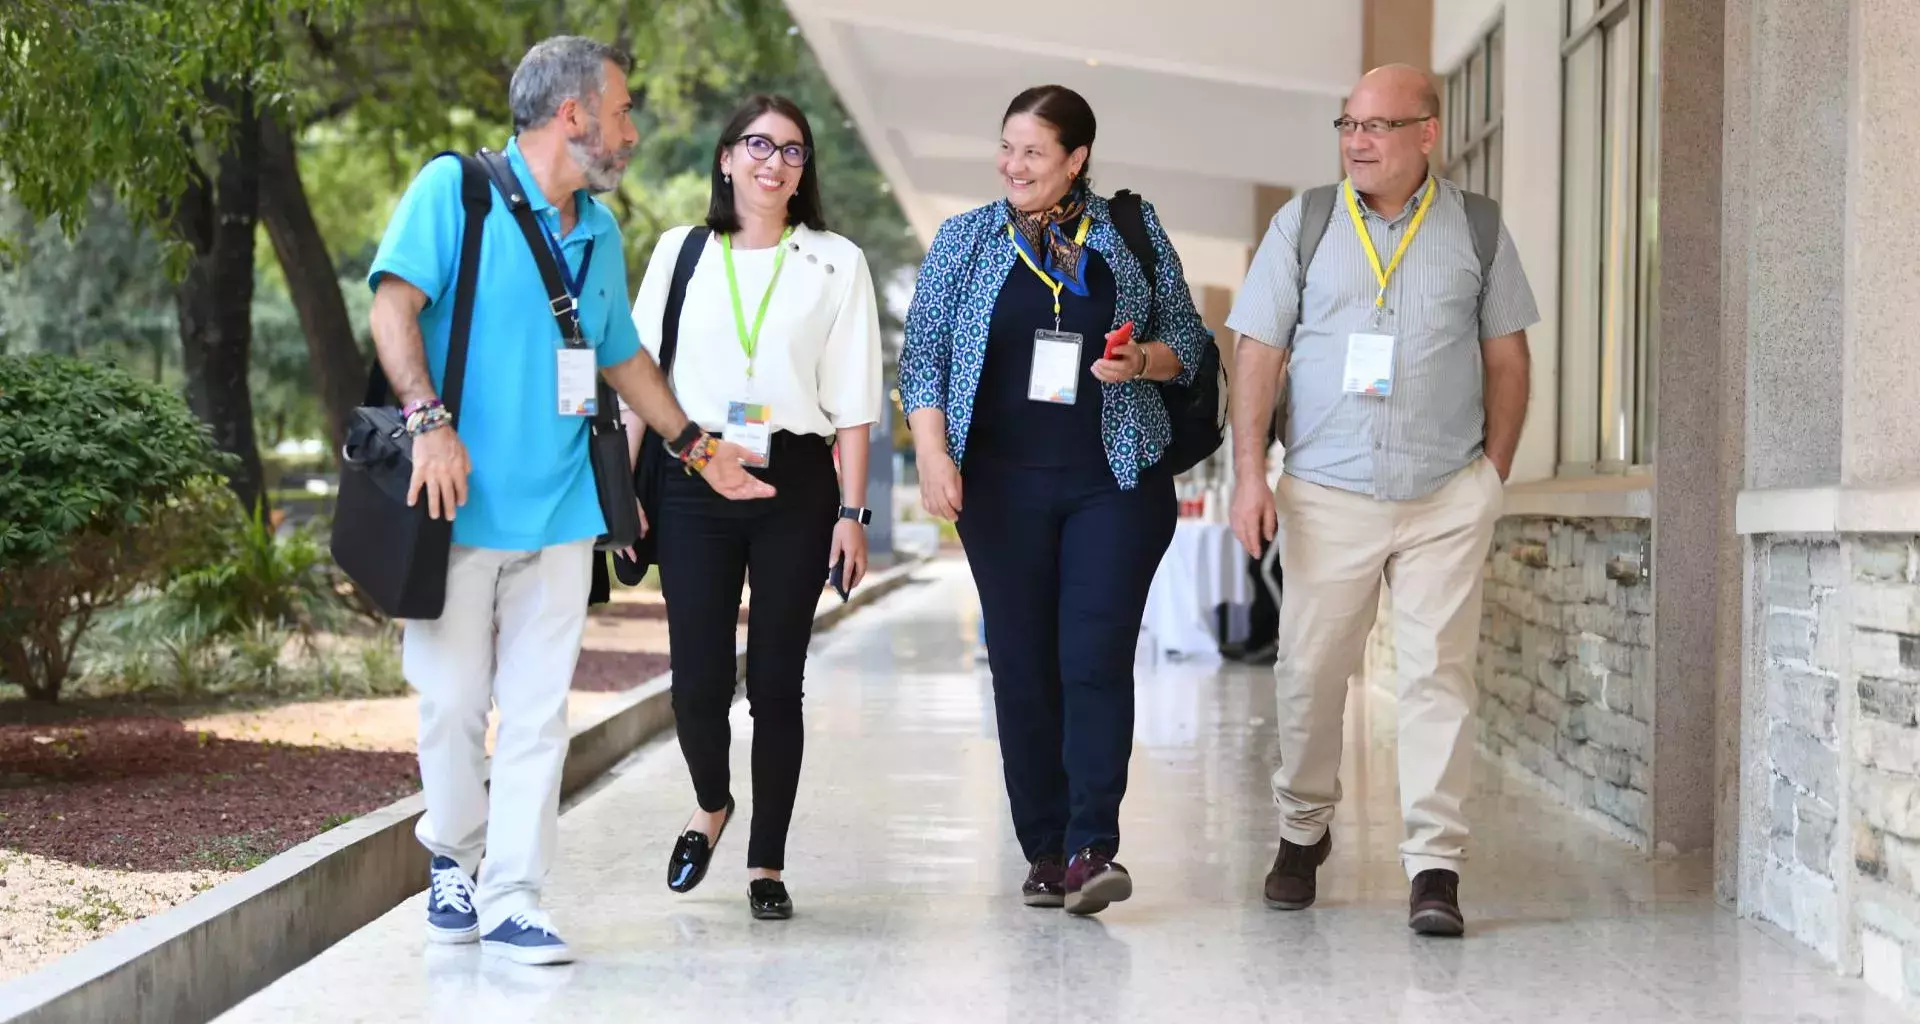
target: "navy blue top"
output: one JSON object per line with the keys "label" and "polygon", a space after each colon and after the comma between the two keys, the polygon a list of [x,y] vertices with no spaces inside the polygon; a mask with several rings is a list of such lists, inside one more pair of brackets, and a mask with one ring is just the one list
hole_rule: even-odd
{"label": "navy blue top", "polygon": [[1117,302],[1117,280],[1104,258],[1089,247],[1082,250],[1086,257],[1084,297],[1068,287],[1061,290],[1061,331],[1082,334],[1079,384],[1073,406],[1036,401],[1027,398],[1037,330],[1053,329],[1053,293],[1022,261],[1016,261],[998,295],[987,332],[986,354],[973,414],[971,454],[994,462],[1030,467],[1106,467],[1107,459],[1102,433],[1103,389],[1090,367],[1103,356],[1106,335],[1112,328]]}

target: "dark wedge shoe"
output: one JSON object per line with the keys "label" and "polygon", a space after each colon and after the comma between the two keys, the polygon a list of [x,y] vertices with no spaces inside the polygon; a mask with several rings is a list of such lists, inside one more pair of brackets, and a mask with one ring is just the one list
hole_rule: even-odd
{"label": "dark wedge shoe", "polygon": [[1058,855],[1046,855],[1033,862],[1022,888],[1022,901],[1027,906],[1045,908],[1059,908],[1065,905],[1065,880],[1066,866],[1063,858]]}
{"label": "dark wedge shoe", "polygon": [[1127,900],[1132,895],[1132,883],[1129,873],[1106,853],[1087,847],[1076,854],[1068,863],[1064,880],[1065,896],[1064,905],[1067,913],[1079,916],[1097,914],[1113,903]]}
{"label": "dark wedge shoe", "polygon": [[793,904],[783,881],[772,879],[752,879],[749,885],[749,903],[752,916],[758,920],[786,920],[793,916]]}
{"label": "dark wedge shoe", "polygon": [[667,884],[672,891],[684,894],[692,891],[704,879],[718,842],[731,822],[735,807],[735,801],[729,796],[725,817],[718,832],[711,840],[702,832],[691,828],[679,837],[671,854],[667,874]]}
{"label": "dark wedge shoe", "polygon": [[1273,910],[1298,911],[1311,907],[1317,899],[1317,870],[1327,860],[1332,848],[1331,831],[1313,846],[1299,846],[1283,839],[1272,869],[1265,880],[1263,894],[1266,905]]}
{"label": "dark wedge shoe", "polygon": [[1453,870],[1431,869],[1419,873],[1413,880],[1411,886],[1409,927],[1418,934],[1439,937],[1458,937],[1465,934],[1465,921],[1459,905],[1458,893],[1459,877]]}

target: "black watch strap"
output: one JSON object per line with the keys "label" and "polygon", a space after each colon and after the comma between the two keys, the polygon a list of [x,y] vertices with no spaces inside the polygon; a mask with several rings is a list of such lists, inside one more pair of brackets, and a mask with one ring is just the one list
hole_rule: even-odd
{"label": "black watch strap", "polygon": [[690,420],[687,425],[674,439],[662,439],[668,451],[675,459],[681,459],[692,445],[699,440],[704,432],[698,423]]}
{"label": "black watch strap", "polygon": [[872,511],[867,508],[852,508],[842,505],[839,509],[840,518],[855,521],[863,526],[869,525],[872,518]]}

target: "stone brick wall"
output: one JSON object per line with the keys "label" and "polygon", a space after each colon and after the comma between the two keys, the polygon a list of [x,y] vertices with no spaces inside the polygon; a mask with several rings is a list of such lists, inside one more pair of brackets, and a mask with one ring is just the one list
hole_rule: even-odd
{"label": "stone brick wall", "polygon": [[1836,856],[1840,799],[1844,783],[1840,753],[1839,705],[1847,634],[1840,539],[1757,538],[1761,586],[1760,612],[1763,749],[1745,751],[1744,756],[1764,759],[1770,792],[1764,806],[1746,810],[1763,818],[1768,846],[1762,859],[1761,898],[1757,913],[1832,960],[1839,960],[1843,919],[1837,880],[1845,867]]}
{"label": "stone brick wall", "polygon": [[1490,756],[1538,781],[1614,833],[1646,849],[1651,828],[1650,765],[1652,749],[1652,592],[1645,564],[1650,526],[1648,520],[1508,518],[1499,523],[1487,566],[1479,666],[1481,746]]}
{"label": "stone brick wall", "polygon": [[1869,984],[1887,996],[1920,1006],[1920,537],[1861,537],[1848,539],[1851,599],[1851,681],[1854,692],[1851,717],[1851,831],[1854,917],[1858,928],[1863,971]]}

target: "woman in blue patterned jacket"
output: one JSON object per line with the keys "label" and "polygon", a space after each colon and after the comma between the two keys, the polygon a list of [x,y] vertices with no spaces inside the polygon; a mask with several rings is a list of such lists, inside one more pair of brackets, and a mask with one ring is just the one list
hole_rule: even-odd
{"label": "woman in blue patterned jacket", "polygon": [[944,222],[921,268],[900,360],[901,397],[916,440],[923,506],[934,516],[955,521],[981,595],[1004,767],[1015,830],[1031,868],[1022,889],[1025,903],[1089,915],[1131,895],[1131,878],[1115,861],[1133,727],[1134,652],[1151,578],[1175,531],[1176,507],[1172,475],[1158,464],[1172,433],[1158,382],[1187,381],[1211,337],[1193,305],[1177,255],[1150,205],[1140,210],[1158,272],[1150,282],[1087,176],[1096,119],[1084,99],[1062,86],[1040,86],[1016,97],[1004,117],[998,165],[1006,198]]}

